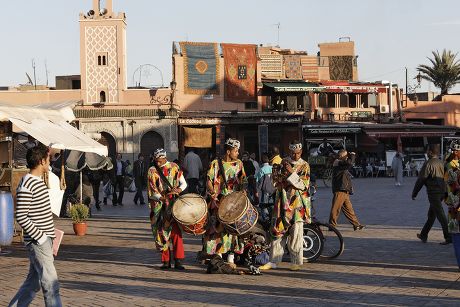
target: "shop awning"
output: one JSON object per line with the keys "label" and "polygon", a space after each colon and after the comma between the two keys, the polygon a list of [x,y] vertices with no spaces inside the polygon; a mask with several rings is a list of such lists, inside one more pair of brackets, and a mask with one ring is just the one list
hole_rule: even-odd
{"label": "shop awning", "polygon": [[29,106],[16,106],[0,103],[0,121],[10,120],[16,127],[30,135],[40,142],[47,146],[57,149],[77,150],[77,151],[94,153],[100,155],[107,156],[107,147],[95,141],[81,131],[70,125],[68,122],[76,119],[74,118],[70,102],[64,105],[60,104],[53,105],[49,104],[42,106],[31,107]]}
{"label": "shop awning", "polygon": [[264,82],[263,85],[267,87],[271,88],[276,92],[296,92],[321,91],[325,88],[315,83],[305,82]]}

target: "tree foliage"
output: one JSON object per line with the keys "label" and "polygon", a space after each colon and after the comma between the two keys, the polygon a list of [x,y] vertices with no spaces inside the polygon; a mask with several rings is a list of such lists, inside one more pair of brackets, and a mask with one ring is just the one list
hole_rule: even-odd
{"label": "tree foliage", "polygon": [[421,74],[422,78],[431,82],[437,87],[441,89],[441,96],[447,94],[450,89],[460,82],[460,62],[456,58],[457,54],[449,50],[444,49],[441,55],[438,51],[432,51],[433,58],[428,58],[432,65],[420,65],[416,68]]}

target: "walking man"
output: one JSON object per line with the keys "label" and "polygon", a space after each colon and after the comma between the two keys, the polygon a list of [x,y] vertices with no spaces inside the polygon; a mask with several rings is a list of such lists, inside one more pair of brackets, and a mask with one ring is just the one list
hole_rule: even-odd
{"label": "walking man", "polygon": [[138,160],[134,162],[133,171],[133,178],[135,183],[136,189],[136,193],[134,197],[134,202],[136,206],[138,202],[138,200],[140,201],[140,205],[145,205],[143,194],[143,191],[146,186],[147,180],[147,166],[145,162],[144,161],[144,156],[141,152],[138,155]]}
{"label": "walking man", "polygon": [[363,229],[365,226],[360,224],[356,216],[349,196],[353,194],[353,190],[351,176],[349,169],[353,166],[355,158],[355,153],[351,152],[349,157],[347,152],[344,148],[338,152],[339,157],[333,162],[333,174],[332,183],[333,199],[330,213],[329,222],[333,227],[337,226],[337,221],[341,210],[352,225],[355,231]]}
{"label": "walking man", "polygon": [[[113,206],[117,206],[117,202],[119,206],[123,206],[122,199],[123,201],[124,191],[124,181],[126,174],[126,163],[122,160],[122,156],[119,152],[116,156],[116,160],[114,164],[115,178],[115,184],[113,196]],[[119,193],[117,197],[117,195],[117,188]]]}
{"label": "walking man", "polygon": [[200,175],[203,169],[202,163],[200,157],[195,153],[193,148],[190,148],[188,152],[185,156],[183,164],[183,170],[184,170],[188,188],[188,192],[193,193],[199,194],[198,188]]}
{"label": "walking man", "polygon": [[452,242],[448,230],[448,226],[446,216],[442,207],[442,203],[446,190],[446,185],[444,179],[444,166],[442,161],[438,158],[439,152],[439,145],[435,144],[429,144],[427,152],[429,159],[422,167],[412,193],[412,198],[414,201],[418,193],[425,184],[430,205],[428,212],[428,218],[421,232],[417,236],[423,243],[427,242],[428,234],[432,227],[436,218],[441,224],[445,241],[440,243],[444,245]]}
{"label": "walking man", "polygon": [[30,168],[30,172],[22,178],[17,190],[17,198],[16,217],[18,224],[24,229],[24,242],[28,251],[30,263],[28,275],[22,286],[9,304],[9,306],[28,306],[32,301],[35,295],[41,288],[44,296],[45,306],[62,306],[59,290],[59,283],[56,271],[54,265],[53,251],[52,247],[55,236],[54,226],[49,195],[47,188],[42,178],[45,173],[48,172],[50,163],[49,150],[46,146],[40,144],[27,150],[26,158],[28,167]]}

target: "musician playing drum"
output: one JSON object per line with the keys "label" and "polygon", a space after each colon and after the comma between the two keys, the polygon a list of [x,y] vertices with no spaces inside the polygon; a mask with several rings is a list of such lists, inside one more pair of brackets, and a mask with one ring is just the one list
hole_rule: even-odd
{"label": "musician playing drum", "polygon": [[302,152],[302,145],[299,141],[294,141],[289,145],[290,153],[290,157],[283,159],[280,169],[273,172],[273,177],[277,188],[270,232],[273,239],[270,251],[270,262],[260,267],[261,270],[274,269],[281,262],[284,252],[284,246],[287,244],[291,260],[291,270],[299,270],[303,262],[303,222],[311,223],[311,205],[308,190],[310,182],[310,168],[308,163],[301,158]]}
{"label": "musician playing drum", "polygon": [[219,254],[220,255],[229,252],[228,262],[233,263],[233,252],[242,253],[244,246],[237,236],[229,234],[218,220],[217,217],[219,202],[222,197],[231,193],[234,191],[243,189],[243,184],[247,183],[246,177],[242,161],[238,159],[240,144],[239,140],[228,138],[225,143],[225,155],[222,159],[218,158],[211,162],[210,168],[207,175],[207,191],[211,198],[209,205],[210,218],[207,231],[204,237],[204,252],[209,255]]}
{"label": "musician playing drum", "polygon": [[170,253],[173,253],[175,262],[174,268],[178,270],[184,270],[184,266],[180,263],[184,257],[184,251],[182,235],[181,231],[171,213],[173,203],[178,196],[187,186],[184,176],[178,165],[167,160],[166,150],[159,148],[154,153],[154,165],[148,171],[148,191],[149,205],[151,210],[150,215],[151,225],[157,249],[161,251],[162,270],[171,268],[170,257]]}

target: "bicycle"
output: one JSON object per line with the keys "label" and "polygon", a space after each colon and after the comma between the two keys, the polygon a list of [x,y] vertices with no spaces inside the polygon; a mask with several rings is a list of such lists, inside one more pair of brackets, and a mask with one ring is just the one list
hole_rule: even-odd
{"label": "bicycle", "polygon": [[[312,184],[311,189],[311,201],[312,223],[304,225],[304,259],[308,262],[314,262],[318,260],[318,258],[327,259],[332,259],[336,258],[342,254],[344,250],[344,244],[343,237],[338,229],[330,224],[321,222],[315,218],[313,203],[315,199],[314,196],[316,189]],[[320,234],[320,239],[319,241],[316,234]]]}

